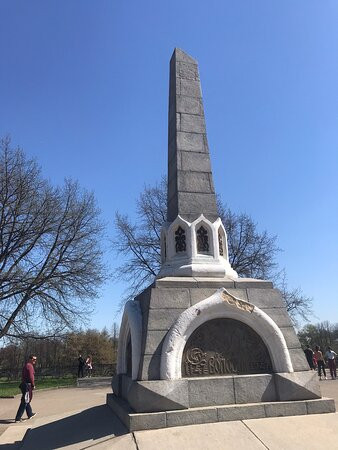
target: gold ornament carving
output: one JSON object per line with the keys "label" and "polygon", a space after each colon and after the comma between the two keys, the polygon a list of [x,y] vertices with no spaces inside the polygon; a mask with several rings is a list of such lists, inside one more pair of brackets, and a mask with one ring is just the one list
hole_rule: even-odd
{"label": "gold ornament carving", "polygon": [[245,302],[230,295],[224,292],[222,292],[222,299],[226,302],[231,306],[237,307],[239,309],[247,312],[252,313],[254,309],[254,305],[251,305],[246,302]]}

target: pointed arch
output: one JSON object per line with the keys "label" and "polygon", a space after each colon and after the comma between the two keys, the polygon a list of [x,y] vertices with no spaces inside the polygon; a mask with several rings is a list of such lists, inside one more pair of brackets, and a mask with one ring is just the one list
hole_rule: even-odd
{"label": "pointed arch", "polygon": [[178,258],[185,254],[189,254],[191,250],[191,241],[189,229],[190,229],[190,223],[185,220],[178,215],[174,222],[169,226],[167,234],[167,252],[168,258]]}
{"label": "pointed arch", "polygon": [[227,235],[224,227],[221,221],[220,222],[217,230],[218,250],[219,255],[227,260],[228,260],[228,250]]}
{"label": "pointed arch", "polygon": [[215,250],[214,240],[213,235],[213,226],[211,222],[202,215],[192,223],[193,245],[193,256],[200,255],[209,255],[214,256]]}

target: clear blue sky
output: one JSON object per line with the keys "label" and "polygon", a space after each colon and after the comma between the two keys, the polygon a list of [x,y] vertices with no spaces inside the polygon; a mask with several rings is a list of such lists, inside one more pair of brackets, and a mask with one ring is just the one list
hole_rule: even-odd
{"label": "clear blue sky", "polygon": [[[145,183],[152,184],[166,173],[167,151],[168,63],[175,46],[182,48],[199,61],[213,171],[216,190],[234,211],[244,211],[250,214],[261,228],[278,235],[279,246],[285,251],[279,257],[280,266],[286,268],[290,286],[302,288],[305,294],[314,298],[315,320],[338,322],[337,200],[338,194],[338,1],[294,0],[178,1],[48,0],[0,0],[0,135],[10,133],[13,142],[38,159],[46,176],[58,184],[69,175],[95,193],[112,236],[114,211],[133,214],[135,202]],[[112,326],[123,287],[109,283],[103,291],[92,320],[92,327]]]}

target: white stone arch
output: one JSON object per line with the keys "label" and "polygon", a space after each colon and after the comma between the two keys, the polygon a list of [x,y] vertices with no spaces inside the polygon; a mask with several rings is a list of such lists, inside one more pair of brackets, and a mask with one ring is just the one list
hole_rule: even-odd
{"label": "white stone arch", "polygon": [[182,377],[181,372],[181,366],[183,351],[186,344],[190,336],[199,326],[208,321],[219,318],[230,318],[244,323],[250,327],[261,337],[269,352],[274,372],[293,372],[293,368],[290,357],[284,337],[281,331],[274,321],[265,313],[257,307],[248,302],[236,298],[225,289],[221,288],[214,294],[210,297],[185,310],[178,318],[167,334],[162,347],[161,362],[161,379],[179,379]]}
{"label": "white stone arch", "polygon": [[139,368],[141,352],[142,324],[142,315],[139,302],[135,301],[128,301],[125,306],[120,329],[118,346],[117,369],[117,374],[127,374],[127,365],[126,356],[129,334],[131,338],[132,358],[132,379],[137,381]]}
{"label": "white stone arch", "polygon": [[[214,236],[215,232],[213,224],[202,214],[192,223],[192,256],[194,257],[202,255],[216,257],[215,250],[216,248],[214,240]],[[198,252],[197,245],[197,230],[203,225],[206,229],[208,234],[209,250],[208,252]]]}

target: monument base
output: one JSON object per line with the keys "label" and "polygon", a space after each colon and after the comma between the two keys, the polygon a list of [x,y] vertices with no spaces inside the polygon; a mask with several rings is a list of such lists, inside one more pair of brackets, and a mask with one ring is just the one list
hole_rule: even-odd
{"label": "monument base", "polygon": [[[285,341],[294,372],[309,371],[309,367],[292,323],[286,310],[284,302],[279,291],[273,288],[273,284],[268,281],[240,278],[236,280],[231,279],[175,277],[158,279],[131,302],[129,307],[134,306],[136,317],[129,316],[126,311],[120,333],[118,373],[127,373],[126,351],[130,334],[132,350],[133,370],[132,379],[137,380],[157,380],[174,378],[170,376],[161,376],[161,360],[164,356],[163,344],[168,333],[175,325],[185,311],[192,307],[200,309],[200,302],[215,294],[220,289],[226,289],[227,293],[243,301],[246,306],[255,306],[268,315],[277,326],[284,337]],[[226,300],[220,302],[225,305],[223,317],[232,317],[227,310],[231,309],[235,313],[242,314],[244,319],[251,316],[255,323],[259,322],[253,319],[254,314],[243,312],[240,305],[229,305]],[[206,321],[211,320],[211,313],[203,310],[199,317]],[[274,372],[287,372],[286,367],[279,369],[275,367]],[[271,341],[268,331],[269,336],[265,338],[268,345]],[[273,347],[270,354],[276,353]],[[181,362],[177,359],[176,363],[180,366]],[[238,317],[240,321],[242,317]]]}
{"label": "monument base", "polygon": [[332,412],[336,410],[332,399],[321,399],[317,373],[310,369],[280,293],[270,282],[252,279],[168,277],[158,279],[131,302],[127,303],[121,325],[117,374],[112,384],[114,394],[107,395],[107,403],[130,431],[213,422],[245,419]]}
{"label": "monument base", "polygon": [[336,412],[335,404],[333,399],[324,398],[311,400],[276,402],[270,402],[211,406],[207,407],[198,407],[181,410],[177,410],[148,413],[136,413],[132,410],[127,402],[113,394],[107,394],[107,404],[123,423],[127,427],[130,432],[151,429],[155,429],[198,424],[261,418],[314,414],[331,413]]}
{"label": "monument base", "polygon": [[311,400],[322,398],[316,372],[310,371],[303,372],[238,375],[217,376],[184,378],[176,380],[168,380],[134,381],[126,375],[120,375],[113,378],[113,391],[115,395],[127,401],[131,409],[136,413],[157,412],[175,410],[184,410],[190,408],[240,404],[248,404],[265,402]]}

